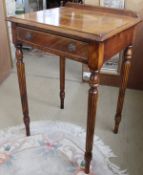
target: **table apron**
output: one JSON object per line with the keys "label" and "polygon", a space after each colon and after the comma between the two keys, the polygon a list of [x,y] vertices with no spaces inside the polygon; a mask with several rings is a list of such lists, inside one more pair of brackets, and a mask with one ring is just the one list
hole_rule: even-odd
{"label": "table apron", "polygon": [[133,40],[134,32],[135,28],[133,27],[120,33],[108,39],[104,42],[104,62],[106,61],[116,54],[121,51],[125,48],[128,47],[128,46],[133,44]]}
{"label": "table apron", "polygon": [[31,46],[35,48],[41,49],[41,50],[61,56],[62,56],[87,64],[88,56],[88,43],[64,37],[51,34],[44,32],[37,31],[28,29],[27,28],[17,27],[16,30],[16,42],[20,42],[22,44],[26,44]]}

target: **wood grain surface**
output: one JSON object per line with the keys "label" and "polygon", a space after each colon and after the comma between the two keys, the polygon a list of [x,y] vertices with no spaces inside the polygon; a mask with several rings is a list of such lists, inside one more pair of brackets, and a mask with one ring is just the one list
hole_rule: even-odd
{"label": "wood grain surface", "polygon": [[[34,12],[26,14],[18,15],[14,17],[9,17],[8,20],[14,22],[23,24],[37,27],[54,31],[60,32],[65,34],[69,34],[82,37],[86,39],[90,39],[95,41],[102,41],[116,34],[133,26],[139,22],[139,18],[128,15],[128,13],[124,15],[123,11],[118,11],[121,13],[113,13],[112,10],[103,12],[103,7],[94,7],[93,10],[89,10],[87,5],[75,5],[74,9],[72,6],[66,7],[62,7],[50,9],[42,11]],[[85,8],[83,9],[77,8],[80,6],[84,6]]]}

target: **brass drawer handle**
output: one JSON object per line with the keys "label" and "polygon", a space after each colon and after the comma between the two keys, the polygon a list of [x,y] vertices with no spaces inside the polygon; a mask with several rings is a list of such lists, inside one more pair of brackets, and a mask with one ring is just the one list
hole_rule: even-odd
{"label": "brass drawer handle", "polygon": [[32,39],[32,34],[31,33],[27,33],[25,36],[25,39],[30,40]]}
{"label": "brass drawer handle", "polygon": [[75,52],[76,50],[76,44],[74,43],[70,43],[68,46],[68,51],[71,52]]}

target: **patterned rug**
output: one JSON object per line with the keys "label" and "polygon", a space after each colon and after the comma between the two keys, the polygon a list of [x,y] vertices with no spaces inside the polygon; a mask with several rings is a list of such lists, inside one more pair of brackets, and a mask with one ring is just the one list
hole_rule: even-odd
{"label": "patterned rug", "polygon": [[[81,127],[71,124],[62,122],[42,121],[31,123],[31,133],[32,133],[30,137],[25,137],[25,130],[23,125],[7,129],[0,132],[0,175],[85,175],[83,171],[84,169],[84,163],[83,159],[84,155],[85,135],[85,131]],[[120,168],[113,164],[109,159],[112,157],[116,157],[108,146],[105,145],[99,137],[95,136],[93,151],[93,160],[91,164],[91,175],[127,175],[126,171],[121,171]]]}

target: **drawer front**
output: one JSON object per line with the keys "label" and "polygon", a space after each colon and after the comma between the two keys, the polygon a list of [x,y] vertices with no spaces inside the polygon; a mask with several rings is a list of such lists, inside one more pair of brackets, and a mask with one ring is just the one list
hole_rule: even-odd
{"label": "drawer front", "polygon": [[56,55],[57,51],[60,56],[60,53],[65,55],[66,56],[70,58],[70,56],[72,57],[76,57],[87,60],[87,56],[88,44],[83,42],[82,42],[72,39],[51,34],[37,31],[32,30],[19,27],[17,27],[17,38],[18,40],[26,42],[28,44],[36,45],[43,48],[44,49],[49,48],[47,49],[52,51],[53,54],[54,50]]}

